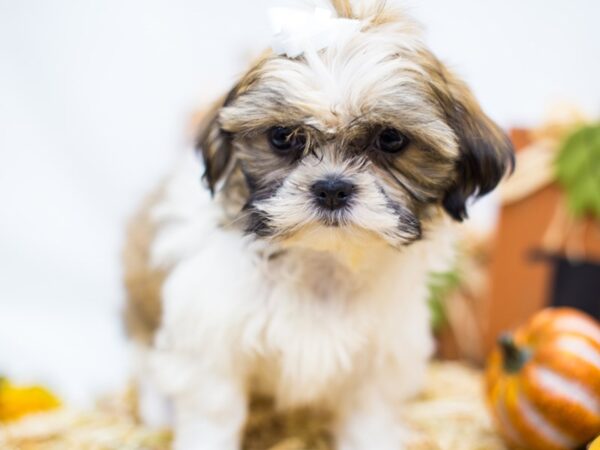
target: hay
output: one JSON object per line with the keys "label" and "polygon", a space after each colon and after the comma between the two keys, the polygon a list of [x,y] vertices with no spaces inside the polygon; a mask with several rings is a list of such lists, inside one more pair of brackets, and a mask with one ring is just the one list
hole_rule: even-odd
{"label": "hay", "polygon": [[[130,394],[99,402],[95,411],[89,412],[72,411],[67,409],[28,417],[20,421],[0,428],[0,450],[170,450],[171,434],[168,430],[151,430],[140,425],[135,418],[134,395]],[[480,373],[457,363],[433,363],[429,372],[427,385],[421,396],[408,404],[404,409],[405,418],[415,430],[415,439],[408,450],[508,450],[493,430],[482,396]],[[331,419],[327,414],[304,411],[297,411],[283,415],[275,413],[269,399],[259,398],[252,401],[251,412],[245,431],[244,450],[331,450],[333,442],[329,429]]]}

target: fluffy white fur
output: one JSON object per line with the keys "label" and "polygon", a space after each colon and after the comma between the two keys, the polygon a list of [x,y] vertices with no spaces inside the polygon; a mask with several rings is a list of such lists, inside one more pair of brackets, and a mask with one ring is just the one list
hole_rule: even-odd
{"label": "fluffy white fur", "polygon": [[[426,365],[433,349],[427,303],[426,277],[432,270],[441,270],[451,259],[452,250],[450,225],[442,224],[425,239],[399,251],[379,240],[327,228],[315,229],[310,241],[323,248],[273,244],[243,236],[239,232],[218,227],[221,210],[197,180],[201,167],[190,153],[169,180],[164,199],[153,211],[158,233],[152,249],[153,264],[170,270],[163,291],[163,321],[153,350],[147,352],[143,372],[146,384],[150,381],[173,403],[177,450],[238,450],[241,429],[246,415],[246,400],[249,389],[271,392],[282,407],[316,404],[334,409],[339,419],[337,440],[339,450],[400,450],[406,433],[397,417],[401,400],[418,392]],[[156,421],[154,406],[143,412],[151,420]],[[145,402],[155,406],[154,399]]]}
{"label": "fluffy white fur", "polygon": [[[166,274],[162,292],[162,320],[151,348],[143,350],[143,414],[151,423],[165,418],[155,411],[160,395],[171,403],[175,430],[175,450],[238,450],[250,391],[272,394],[281,408],[311,405],[332,409],[336,419],[336,444],[339,450],[401,450],[409,434],[400,418],[402,400],[418,392],[433,347],[427,301],[427,278],[432,271],[446,270],[453,256],[451,219],[465,219],[467,199],[490,192],[512,163],[512,146],[502,132],[482,111],[467,88],[425,48],[413,23],[381,0],[353,2],[354,14],[345,14],[361,22],[360,32],[344,33],[319,52],[307,50],[300,59],[267,54],[256,63],[205,117],[197,144],[204,168],[190,152],[167,182],[161,199],[153,211],[152,264]],[[333,210],[319,206],[316,184],[333,176],[352,187],[344,207]],[[410,138],[400,152],[380,144],[386,128]],[[287,130],[292,153],[272,139],[272,130]],[[347,0],[331,0],[343,16]],[[199,180],[201,174],[215,194],[214,200]],[[306,138],[299,148],[292,144],[295,135]]]}

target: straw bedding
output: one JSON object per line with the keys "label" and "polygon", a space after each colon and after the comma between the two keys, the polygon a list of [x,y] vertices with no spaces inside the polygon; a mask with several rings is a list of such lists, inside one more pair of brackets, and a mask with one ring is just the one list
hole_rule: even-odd
{"label": "straw bedding", "polygon": [[[133,390],[125,394],[101,400],[94,411],[81,412],[67,409],[31,416],[9,425],[0,426],[0,450],[170,450],[171,434],[168,430],[154,430],[146,428],[138,423],[135,412],[135,394]],[[415,438],[408,450],[508,450],[494,430],[484,404],[480,372],[457,363],[433,363],[430,369],[426,388],[420,397],[410,402],[404,409],[405,417],[415,431]],[[330,419],[327,414],[307,411],[297,411],[283,415],[274,412],[268,399],[261,398],[252,400],[251,411],[244,436],[244,450],[332,450],[333,442],[328,430]]]}

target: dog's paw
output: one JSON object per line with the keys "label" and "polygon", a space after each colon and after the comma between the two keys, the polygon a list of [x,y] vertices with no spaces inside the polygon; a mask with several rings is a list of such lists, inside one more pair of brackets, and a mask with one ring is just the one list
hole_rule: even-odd
{"label": "dog's paw", "polygon": [[384,428],[380,428],[376,433],[373,428],[365,426],[357,426],[350,430],[346,429],[341,434],[337,436],[337,450],[440,450],[437,446],[421,434],[412,429],[400,424],[389,425]]}
{"label": "dog's paw", "polygon": [[240,447],[236,440],[228,439],[221,439],[218,437],[204,434],[201,429],[194,432],[181,433],[181,432],[175,434],[175,439],[173,445],[173,450],[240,450]]}
{"label": "dog's paw", "polygon": [[405,436],[404,441],[401,448],[404,450],[441,450],[440,446],[422,432],[417,431],[413,429],[407,429]]}
{"label": "dog's paw", "polygon": [[167,398],[159,393],[154,386],[149,383],[142,380],[138,384],[138,414],[141,420],[146,426],[162,428],[163,427],[168,427],[173,425],[172,421],[173,417],[172,405]]}

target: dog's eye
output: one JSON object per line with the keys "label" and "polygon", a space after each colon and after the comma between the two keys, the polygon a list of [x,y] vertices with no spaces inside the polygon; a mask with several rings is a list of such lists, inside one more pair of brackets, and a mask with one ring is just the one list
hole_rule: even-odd
{"label": "dog's eye", "polygon": [[384,128],[379,134],[376,139],[376,148],[386,153],[397,153],[403,150],[409,143],[409,139],[399,131],[393,128]]}
{"label": "dog's eye", "polygon": [[306,143],[306,138],[304,134],[301,130],[294,128],[277,126],[270,129],[268,135],[269,142],[273,149],[281,153],[286,153],[299,151],[303,149]]}

